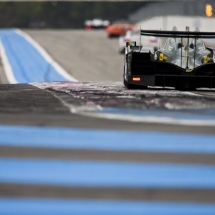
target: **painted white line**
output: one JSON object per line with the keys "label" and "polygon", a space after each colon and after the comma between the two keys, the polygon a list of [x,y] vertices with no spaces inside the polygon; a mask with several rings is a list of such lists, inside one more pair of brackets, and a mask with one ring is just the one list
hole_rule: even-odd
{"label": "painted white line", "polygon": [[48,53],[34,40],[27,34],[22,31],[19,29],[15,29],[15,32],[26,39],[28,42],[36,48],[46,61],[54,67],[56,71],[69,81],[78,81],[75,78],[70,75],[55,61],[54,61]]}
{"label": "painted white line", "polygon": [[180,119],[176,119],[169,117],[159,117],[147,116],[149,117],[126,115],[120,114],[102,113],[84,112],[80,112],[79,115],[83,115],[84,116],[100,118],[113,120],[128,121],[132,122],[149,123],[159,124],[174,125],[193,126],[215,126],[215,121],[205,120],[190,120]]}
{"label": "painted white line", "polygon": [[2,61],[2,62],[4,69],[7,79],[10,84],[14,84],[18,83],[14,76],[14,74],[12,70],[11,66],[8,60],[4,47],[1,40],[0,41],[0,53]]}

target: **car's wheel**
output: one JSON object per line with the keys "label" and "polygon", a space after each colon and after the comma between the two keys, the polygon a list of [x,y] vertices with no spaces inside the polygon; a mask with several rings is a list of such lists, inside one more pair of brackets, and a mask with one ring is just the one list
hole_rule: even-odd
{"label": "car's wheel", "polygon": [[196,88],[194,87],[190,88],[182,87],[175,87],[176,90],[181,91],[196,91]]}
{"label": "car's wheel", "polygon": [[119,51],[120,54],[124,54],[125,52],[125,48],[121,49]]}
{"label": "car's wheel", "polygon": [[128,84],[126,80],[124,78],[124,85],[127,89],[127,84]]}
{"label": "car's wheel", "polygon": [[175,87],[176,90],[185,91],[196,91],[196,87],[195,84],[188,79],[186,79],[178,83],[177,84]]}
{"label": "car's wheel", "polygon": [[112,34],[108,34],[108,38],[111,39],[113,38],[113,35]]}
{"label": "car's wheel", "polygon": [[149,87],[145,86],[135,85],[128,83],[125,79],[124,82],[124,86],[128,89],[146,89]]}

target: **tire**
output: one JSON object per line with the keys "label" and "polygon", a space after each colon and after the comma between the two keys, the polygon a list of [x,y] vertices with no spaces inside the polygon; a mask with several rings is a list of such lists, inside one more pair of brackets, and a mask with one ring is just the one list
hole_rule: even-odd
{"label": "tire", "polygon": [[108,34],[108,38],[111,39],[114,37],[112,34]]}
{"label": "tire", "polygon": [[183,91],[196,91],[196,87],[195,83],[193,83],[187,79],[186,79],[182,82],[178,83],[175,87],[176,90]]}
{"label": "tire", "polygon": [[196,91],[198,89],[194,88],[189,88],[179,87],[175,87],[176,90],[181,91]]}
{"label": "tire", "polygon": [[119,52],[120,54],[124,54],[125,53],[125,49],[123,48],[124,49],[120,49]]}
{"label": "tire", "polygon": [[124,86],[128,89],[147,89],[148,87],[147,86],[143,86],[130,84],[124,79]]}

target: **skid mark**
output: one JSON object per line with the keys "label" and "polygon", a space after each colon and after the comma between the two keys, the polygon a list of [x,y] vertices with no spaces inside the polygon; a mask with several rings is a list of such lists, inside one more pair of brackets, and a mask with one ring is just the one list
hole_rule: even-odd
{"label": "skid mark", "polygon": [[[215,126],[215,99],[202,96],[196,93],[178,91],[170,89],[152,88],[145,90],[131,90],[125,89],[121,82],[116,82],[56,82],[54,83],[33,83],[33,85],[43,89],[47,89],[57,97],[68,107],[69,107],[72,113],[76,113],[88,116],[111,119],[122,120],[137,122],[158,123],[175,124],[200,126],[203,125]],[[61,92],[66,94],[57,94]]]}

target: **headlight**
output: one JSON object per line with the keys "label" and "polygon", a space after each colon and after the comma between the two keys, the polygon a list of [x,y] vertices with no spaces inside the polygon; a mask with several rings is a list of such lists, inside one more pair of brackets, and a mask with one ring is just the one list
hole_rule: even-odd
{"label": "headlight", "polygon": [[159,53],[159,59],[158,57],[159,61],[166,61],[167,60],[167,56],[165,54],[161,53]]}

